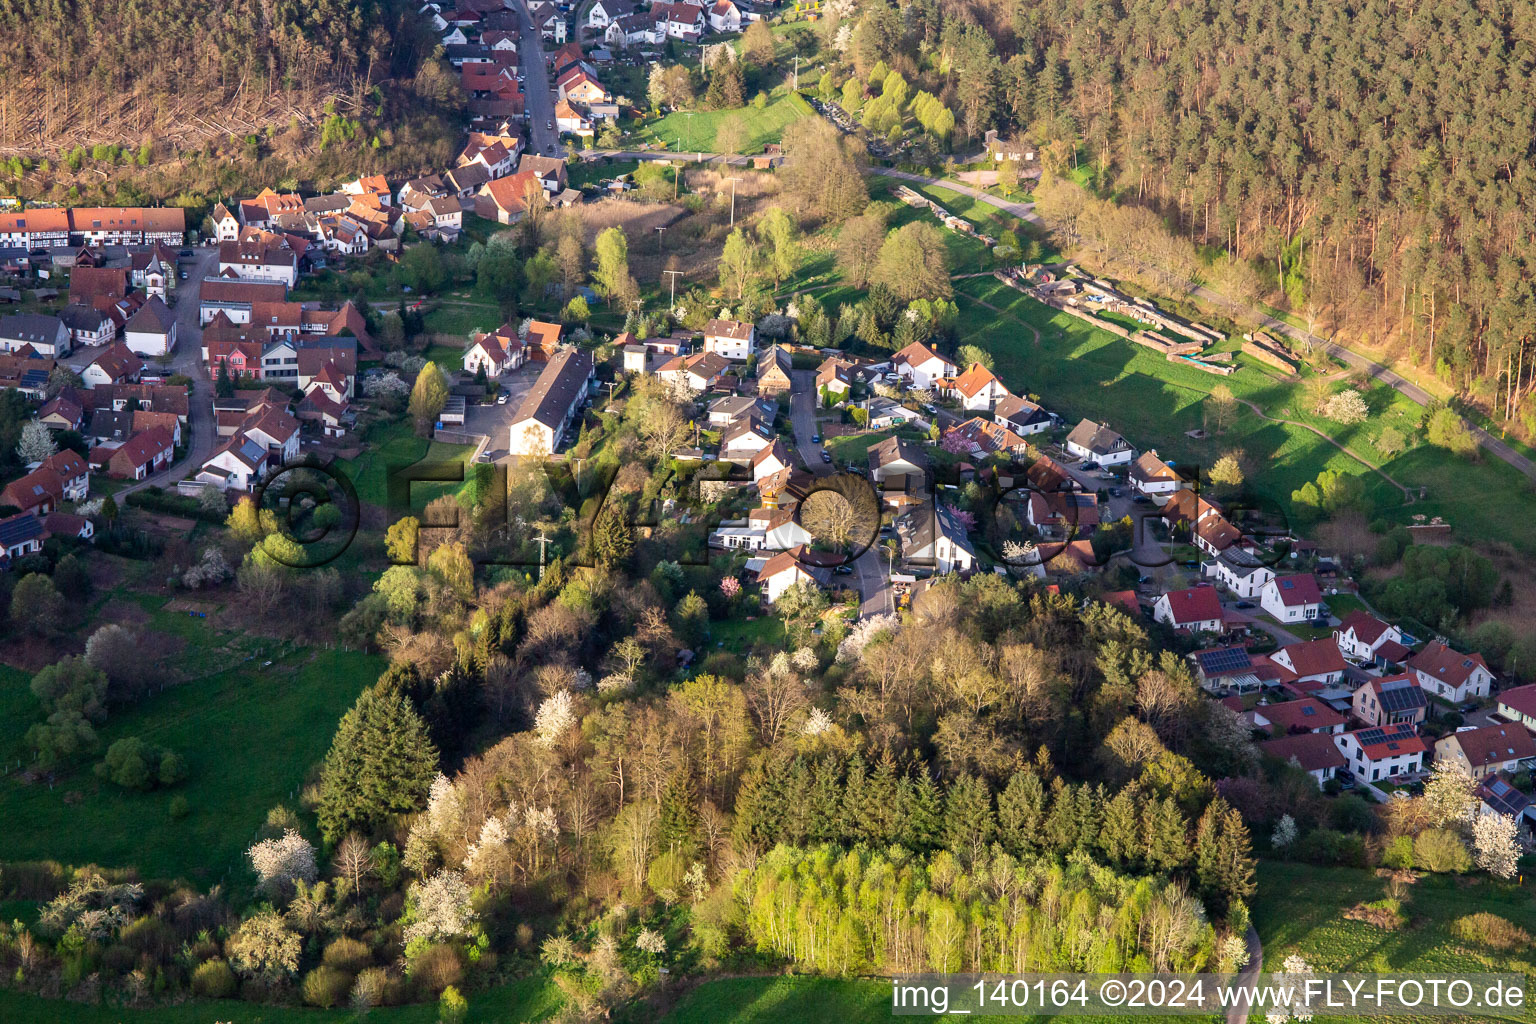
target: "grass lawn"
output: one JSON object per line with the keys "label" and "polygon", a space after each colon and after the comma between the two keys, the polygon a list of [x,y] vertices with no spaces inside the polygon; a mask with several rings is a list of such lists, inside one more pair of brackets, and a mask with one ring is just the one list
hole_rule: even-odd
{"label": "grass lawn", "polygon": [[[191,1002],[173,1006],[125,1010],[114,1006],[71,1003],[0,989],[0,1019],[10,1024],[53,1024],[66,1019],[73,1024],[206,1024],[210,1021],[226,1021],[230,1024],[327,1024],[364,1020],[393,1024],[435,1024],[439,1018],[436,1002],[399,1007],[375,1008],[362,1017],[350,1009],[323,1010],[308,1008],[249,1004],[232,1000]],[[512,1021],[535,1021],[549,1018],[559,1007],[561,998],[557,986],[542,976],[533,976],[477,993],[466,993],[469,1004],[466,1024],[505,1024]]]}
{"label": "grass lawn", "polygon": [[[418,437],[408,419],[402,420],[374,429],[367,438],[366,450],[354,460],[338,460],[335,468],[349,475],[362,502],[384,507],[388,502],[387,481],[390,471],[425,461],[432,463],[462,461],[470,450],[468,446],[446,444]],[[448,484],[416,484],[411,487],[412,506],[419,510],[427,502],[457,485]]]}
{"label": "grass lawn", "polygon": [[825,439],[824,446],[832,453],[835,460],[861,468],[867,465],[867,455],[869,448],[895,435],[922,444],[927,444],[926,434],[910,427],[899,427],[860,434],[831,437]]}
{"label": "grass lawn", "polygon": [[[1536,971],[1531,949],[1503,952],[1457,939],[1449,929],[1457,918],[1479,912],[1491,912],[1529,931],[1536,931],[1536,904],[1522,887],[1476,879],[1430,875],[1407,887],[1403,910],[1410,922],[1396,931],[1386,931],[1365,922],[1346,920],[1342,913],[1356,904],[1386,897],[1386,881],[1363,869],[1319,867],[1263,860],[1258,870],[1258,892],[1252,903],[1252,919],[1264,944],[1266,970],[1277,970],[1286,956],[1298,951],[1316,971],[1328,972],[1370,972],[1387,971],[1423,973],[1515,972],[1526,976]],[[1536,1012],[1529,1009],[1497,1019],[1536,1020]],[[1411,1019],[1375,1017],[1378,1021]]]}
{"label": "grass lawn", "polygon": [[763,110],[747,107],[719,111],[674,112],[638,127],[632,141],[662,143],[676,151],[716,152],[716,133],[721,123],[732,117],[739,117],[744,127],[743,140],[739,152],[750,154],[760,153],[765,144],[779,141],[788,125],[803,118],[815,116],[814,111],[803,97],[796,93],[785,93],[771,100]]}
{"label": "grass lawn", "polygon": [[[1015,390],[1032,394],[1071,423],[1082,417],[1105,419],[1140,448],[1156,447],[1164,459],[1209,465],[1227,450],[1239,449],[1263,472],[1249,481],[1254,491],[1290,511],[1290,494],[1328,469],[1364,476],[1375,514],[1406,522],[1412,514],[1443,515],[1463,540],[1505,539],[1528,553],[1536,552],[1536,534],[1520,528],[1529,511],[1531,487],[1512,467],[1489,457],[1470,463],[1424,442],[1388,460],[1374,446],[1389,425],[1416,439],[1422,409],[1382,384],[1362,391],[1372,415],[1366,423],[1344,427],[1308,411],[1301,383],[1283,378],[1246,357],[1236,357],[1240,371],[1224,379],[1175,363],[1047,306],[990,277],[957,281],[961,336],[993,353],[1001,379]],[[1239,399],[1256,404],[1269,416],[1297,423],[1271,423],[1242,406],[1225,435],[1192,441],[1184,432],[1204,426],[1202,402],[1219,382],[1227,384]],[[1315,426],[1384,470],[1415,493],[1425,487],[1427,499],[1406,505],[1401,491],[1304,425]]]}
{"label": "grass lawn", "polygon": [[570,187],[579,189],[585,186],[597,186],[602,180],[615,178],[634,173],[640,165],[639,161],[611,160],[602,159],[579,163],[569,168],[568,179]]}
{"label": "grass lawn", "polygon": [[[423,321],[426,332],[433,334],[449,335],[466,338],[473,330],[490,331],[500,326],[505,320],[500,305],[455,299],[449,304],[442,304],[424,314]],[[460,363],[457,358],[453,363],[455,370]]]}
{"label": "grass lawn", "polygon": [[[775,976],[722,979],[706,982],[686,993],[661,1024],[765,1024],[837,1022],[841,1024],[873,1024],[893,1020],[891,982],[883,980],[822,978],[805,976]],[[972,1015],[964,1020],[1027,1022],[1047,1019],[1033,1016]],[[1092,1021],[1109,1024],[1128,1018],[1072,1017],[1073,1021]],[[917,1015],[903,1016],[899,1020],[931,1020],[959,1018]]]}
{"label": "grass lawn", "polygon": [[739,654],[748,653],[755,644],[762,644],[782,646],[785,641],[784,621],[770,614],[760,614],[752,621],[742,618],[710,622],[710,641],[717,649]]}
{"label": "grass lawn", "polygon": [[[56,859],[66,863],[137,867],[145,877],[184,877],[212,885],[226,869],[238,869],[245,848],[272,805],[295,802],[293,792],[328,748],[336,723],[358,694],[385,667],[381,658],[353,652],[302,648],[283,653],[279,642],[218,631],[216,614],[205,620],[161,611],[151,623],[158,632],[172,626],[188,640],[187,655],[199,658],[189,668],[219,667],[215,673],[163,691],[113,714],[98,730],[101,751],[120,738],[135,736],[183,755],[189,765],[188,781],[170,789],[145,793],[127,792],[95,778],[88,763],[49,786],[25,784],[15,777],[0,780],[0,819],[27,824],[0,832],[0,860]],[[170,819],[166,808],[176,795],[186,796],[192,812],[180,821]],[[36,704],[21,710],[21,727],[37,719]],[[15,672],[6,672],[3,691],[9,699],[16,685]],[[14,718],[7,698],[7,733]],[[269,668],[259,667],[267,657],[275,661]]]}

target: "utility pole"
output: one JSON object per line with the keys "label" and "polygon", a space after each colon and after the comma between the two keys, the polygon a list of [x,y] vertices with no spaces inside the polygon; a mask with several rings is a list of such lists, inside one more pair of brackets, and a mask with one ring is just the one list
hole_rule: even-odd
{"label": "utility pole", "polygon": [[793,87],[793,91],[798,92],[798,64],[800,59],[797,52],[794,56],[795,64],[794,68]]}
{"label": "utility pole", "polygon": [[727,179],[731,182],[731,208],[730,223],[733,228],[734,225],[734,203],[735,199],[736,183],[741,180],[740,177],[732,176]]}
{"label": "utility pole", "polygon": [[662,244],[663,234],[666,229],[666,226],[659,226],[655,228],[658,236],[658,256],[662,251]]}
{"label": "utility pole", "polygon": [[682,271],[672,270],[666,270],[661,273],[669,276],[670,286],[671,288],[669,302],[669,309],[675,308],[675,287],[676,277],[681,275]]}

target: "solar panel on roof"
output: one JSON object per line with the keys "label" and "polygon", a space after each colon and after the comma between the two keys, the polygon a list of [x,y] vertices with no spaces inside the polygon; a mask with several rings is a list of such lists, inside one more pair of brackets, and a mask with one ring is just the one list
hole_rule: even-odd
{"label": "solar panel on roof", "polygon": [[1381,707],[1386,711],[1392,712],[1427,706],[1427,699],[1419,687],[1410,685],[1393,688],[1383,688],[1379,695]]}
{"label": "solar panel on roof", "polygon": [[1252,662],[1244,648],[1225,648],[1199,653],[1198,657],[1202,670],[1209,674],[1234,671],[1249,667]]}

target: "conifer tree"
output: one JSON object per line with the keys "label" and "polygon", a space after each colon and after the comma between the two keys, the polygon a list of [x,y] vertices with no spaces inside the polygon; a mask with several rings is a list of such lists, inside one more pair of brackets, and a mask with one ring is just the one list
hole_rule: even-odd
{"label": "conifer tree", "polygon": [[1159,799],[1148,799],[1144,805],[1143,818],[1144,850],[1148,867],[1156,871],[1168,872],[1185,863],[1188,856],[1188,824],[1177,804],[1170,796]]}
{"label": "conifer tree", "polygon": [[1133,784],[1120,790],[1106,805],[1102,827],[1099,833],[1098,845],[1106,860],[1112,865],[1123,868],[1133,867],[1140,860],[1144,845],[1138,813],[1138,804],[1142,798],[1138,787]]}
{"label": "conifer tree", "polygon": [[809,838],[814,842],[844,842],[843,830],[840,826],[843,789],[841,777],[841,767],[836,758],[826,757],[817,762],[812,773],[811,787],[805,793]]}
{"label": "conifer tree", "polygon": [[996,821],[993,813],[990,792],[985,782],[972,776],[964,776],[951,784],[946,795],[944,823],[944,841],[947,848],[968,865],[975,862],[984,854],[996,831]]}
{"label": "conifer tree", "polygon": [[1021,770],[1014,773],[1004,790],[998,795],[997,808],[1000,841],[1009,853],[1021,857],[1037,852],[1040,844],[1040,832],[1046,813],[1046,793],[1039,776],[1032,771]]}
{"label": "conifer tree", "polygon": [[925,769],[920,769],[914,779],[903,779],[903,788],[907,790],[903,797],[903,802],[908,809],[903,825],[901,840],[903,845],[917,851],[927,850],[936,845],[941,827],[942,798],[932,778]]}
{"label": "conifer tree", "polygon": [[327,842],[335,842],[351,830],[367,831],[389,815],[418,809],[438,769],[438,753],[429,738],[426,725],[402,694],[377,694],[371,689],[363,693],[342,720],[322,767],[318,812],[320,828]]}

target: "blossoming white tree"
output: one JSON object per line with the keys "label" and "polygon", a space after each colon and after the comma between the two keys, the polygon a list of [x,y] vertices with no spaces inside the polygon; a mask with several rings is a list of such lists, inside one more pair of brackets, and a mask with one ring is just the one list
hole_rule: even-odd
{"label": "blossoming white tree", "polygon": [[417,938],[436,939],[452,938],[464,934],[474,922],[477,916],[471,905],[471,891],[462,874],[443,868],[423,882],[413,883],[408,892],[409,903],[412,919],[405,932],[407,944]]}
{"label": "blossoming white tree", "polygon": [[285,900],[291,896],[296,882],[313,882],[317,875],[314,847],[294,829],[287,829],[282,836],[258,842],[248,850],[248,857],[258,877],[258,887],[271,898]]}
{"label": "blossoming white tree", "polygon": [[1501,814],[1479,814],[1473,820],[1472,831],[1474,859],[1478,866],[1498,878],[1509,878],[1515,874],[1520,853],[1517,824],[1513,816]]}
{"label": "blossoming white tree", "polygon": [[561,690],[541,703],[536,713],[534,726],[537,742],[544,747],[553,746],[564,733],[575,725],[577,720],[573,697],[569,691]]}

